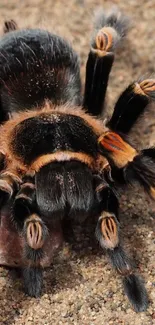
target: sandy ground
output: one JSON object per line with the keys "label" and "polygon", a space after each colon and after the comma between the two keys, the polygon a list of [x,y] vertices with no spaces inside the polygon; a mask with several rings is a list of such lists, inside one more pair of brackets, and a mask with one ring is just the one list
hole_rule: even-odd
{"label": "sandy ground", "polygon": [[[141,190],[137,189],[129,189],[121,195],[122,238],[124,236],[124,245],[136,262],[138,271],[144,278],[149,295],[150,303],[148,310],[144,313],[136,314],[131,308],[123,292],[120,280],[112,269],[106,257],[94,242],[90,240],[92,229],[88,227],[84,236],[82,229],[76,229],[76,241],[72,250],[58,256],[53,266],[44,272],[44,288],[42,297],[38,299],[31,299],[23,293],[21,280],[13,270],[11,271],[0,267],[0,324],[7,325],[18,325],[31,324],[38,325],[53,324],[104,325],[117,324],[130,325],[150,325],[155,324],[155,270],[154,257],[155,249],[154,230],[155,204],[148,199]],[[129,82],[143,75],[152,76],[155,71],[155,0],[127,0],[102,1],[98,0],[22,0],[0,0],[0,15],[1,23],[7,18],[16,19],[20,26],[43,26],[69,39],[81,57],[82,76],[84,76],[85,63],[89,47],[89,41],[92,25],[92,14],[95,8],[100,5],[110,9],[112,5],[117,5],[132,18],[133,25],[125,45],[117,52],[115,64],[111,75],[108,96],[108,110],[110,110],[119,94]],[[134,130],[133,137],[138,146],[144,147],[155,143],[155,105],[150,108],[141,125]]]}

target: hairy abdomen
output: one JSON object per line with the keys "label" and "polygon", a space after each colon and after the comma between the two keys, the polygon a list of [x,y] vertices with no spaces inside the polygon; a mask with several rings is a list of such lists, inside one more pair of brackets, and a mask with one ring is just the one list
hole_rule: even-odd
{"label": "hairy abdomen", "polygon": [[66,41],[61,38],[46,31],[37,29],[27,29],[20,31],[14,31],[7,34],[0,40],[0,83],[1,105],[4,112],[11,111],[15,111],[42,105],[46,98],[47,99],[51,100],[53,104],[62,104],[69,102],[74,105],[80,104],[80,79],[79,64],[77,55]]}

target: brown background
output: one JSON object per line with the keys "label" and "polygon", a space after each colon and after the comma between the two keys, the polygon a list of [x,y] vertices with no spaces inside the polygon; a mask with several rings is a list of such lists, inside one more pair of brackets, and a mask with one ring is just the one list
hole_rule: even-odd
{"label": "brown background", "polygon": [[[150,303],[148,310],[144,313],[136,314],[131,308],[123,292],[120,280],[112,269],[106,258],[98,247],[88,238],[92,230],[88,230],[88,236],[79,235],[78,230],[74,250],[70,253],[65,250],[63,256],[58,256],[53,267],[45,271],[44,290],[41,299],[31,299],[23,294],[21,281],[14,272],[0,268],[0,324],[9,325],[15,324],[19,325],[30,324],[39,325],[52,324],[56,325],[60,324],[99,325],[121,324],[128,325],[152,325],[155,321],[155,274],[154,257],[155,251],[154,228],[155,204],[148,199],[139,188],[129,189],[121,195],[122,237],[124,237],[124,244],[137,263],[137,268],[145,280],[149,295]],[[125,43],[121,49],[117,51],[116,59],[110,79],[107,110],[110,112],[116,99],[121,91],[132,81],[141,76],[153,76],[155,69],[155,0],[116,0],[112,1],[88,0],[6,0],[0,0],[0,17],[2,26],[4,19],[12,18],[16,20],[20,27],[32,27],[36,26],[43,27],[58,33],[70,40],[81,57],[81,67],[83,81],[86,59],[89,48],[89,42],[92,25],[92,12],[100,5],[110,9],[115,4],[132,19],[132,28]],[[155,105],[151,106],[141,124],[133,131],[133,137],[138,146],[144,147],[155,142]]]}

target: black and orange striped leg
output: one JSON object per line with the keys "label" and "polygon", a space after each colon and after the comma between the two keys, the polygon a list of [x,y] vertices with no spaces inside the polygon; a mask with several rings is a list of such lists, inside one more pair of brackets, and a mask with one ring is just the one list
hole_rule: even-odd
{"label": "black and orange striped leg", "polygon": [[[102,248],[106,250],[112,264],[116,270],[123,278],[123,283],[125,292],[134,309],[138,312],[146,310],[148,303],[147,293],[143,284],[139,277],[135,275],[133,266],[129,258],[123,249],[120,243],[119,234],[118,209],[118,202],[116,196],[104,183],[99,185],[97,191],[97,196],[99,199],[99,204],[101,207],[101,201],[103,201],[103,206],[105,210],[101,212],[99,217],[96,229],[96,236]],[[110,202],[106,201],[109,196]]]}
{"label": "black and orange striped leg", "polygon": [[97,21],[96,32],[92,42],[91,47],[88,58],[86,68],[86,77],[85,86],[84,101],[83,105],[86,110],[91,114],[96,116],[101,114],[103,109],[108,82],[109,76],[112,66],[114,59],[114,51],[122,37],[124,36],[127,29],[127,24],[125,23],[125,19],[119,12],[112,13],[107,16],[101,14]]}
{"label": "black and orange striped leg", "polygon": [[38,297],[41,295],[43,283],[43,270],[41,265],[41,261],[44,257],[43,248],[48,232],[47,229],[42,220],[36,213],[34,213],[25,219],[23,232],[25,241],[24,252],[24,253],[23,257],[26,262],[26,264],[24,268],[23,269],[23,273],[24,285],[26,293],[30,296],[34,297]]}
{"label": "black and orange striped leg", "polygon": [[12,32],[10,31],[14,31],[18,29],[18,26],[16,22],[12,19],[8,20],[4,22],[3,30],[4,34],[7,33]]}
{"label": "black and orange striped leg", "polygon": [[91,50],[89,54],[87,63],[86,68],[86,81],[85,88],[84,101],[83,105],[86,110],[91,114],[97,116],[101,114],[103,109],[107,86],[108,84],[109,74],[111,70],[114,59],[114,55],[111,53],[103,52],[103,53],[102,57],[97,50]]}
{"label": "black and orange striped leg", "polygon": [[139,182],[141,186],[143,186],[144,190],[155,200],[155,152],[154,148],[143,150],[139,152],[118,134],[109,130],[99,137],[98,141],[99,147],[100,152],[111,162],[112,170],[112,174],[113,178],[125,183],[132,183],[135,181]]}
{"label": "black and orange striped leg", "polygon": [[15,200],[13,210],[13,217],[16,224],[23,238],[24,243],[23,252],[23,259],[24,263],[23,270],[23,275],[25,290],[27,294],[31,296],[38,297],[41,293],[43,281],[43,271],[41,265],[41,261],[44,257],[43,250],[44,243],[46,239],[48,232],[46,227],[40,216],[35,212],[36,207],[35,200],[35,186],[32,182],[28,181],[22,185],[20,190],[17,194]]}
{"label": "black and orange striped leg", "polygon": [[95,197],[96,195],[95,210],[96,214],[99,216],[97,221],[96,232],[96,236],[102,247],[108,249],[112,249],[118,245],[119,241],[119,223],[118,216],[119,204],[118,199],[116,195],[108,184],[100,177],[96,176],[95,179]]}
{"label": "black and orange striped leg", "polygon": [[142,80],[138,82],[138,81],[128,86],[128,88],[122,93],[117,102],[114,108],[114,111],[112,116],[108,124],[108,125],[112,130],[126,134],[130,131],[133,126],[138,119],[144,112],[147,108],[148,104],[153,100],[155,100],[155,79],[144,79]]}
{"label": "black and orange striped leg", "polygon": [[100,217],[99,217],[96,229],[96,236],[102,248],[111,249],[113,249],[118,245],[119,241],[119,235],[118,237],[119,229],[118,222],[116,217],[114,214],[110,213],[107,211],[103,211]]}

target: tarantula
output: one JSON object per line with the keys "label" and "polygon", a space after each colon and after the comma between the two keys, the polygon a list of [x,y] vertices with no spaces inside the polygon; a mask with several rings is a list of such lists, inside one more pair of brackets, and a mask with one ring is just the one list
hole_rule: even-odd
{"label": "tarantula", "polygon": [[0,185],[1,222],[0,227],[0,264],[21,267],[26,292],[31,296],[37,297],[41,294],[43,268],[50,265],[54,253],[62,242],[62,235],[65,222],[68,228],[73,220],[81,222],[88,218],[94,218],[96,225],[96,236],[102,248],[105,249],[115,269],[122,277],[125,291],[136,312],[147,309],[148,301],[146,290],[140,278],[136,275],[131,262],[121,245],[119,237],[119,205],[116,188],[137,180],[151,196],[155,200],[155,148],[150,148],[139,151],[128,141],[127,136],[135,123],[146,109],[151,100],[155,98],[155,80],[150,79],[133,82],[121,95],[116,104],[111,118],[105,123],[101,117],[104,109],[105,98],[109,75],[114,61],[114,51],[127,32],[128,19],[123,15],[116,11],[107,14],[101,13],[97,18],[86,67],[86,78],[84,96],[82,96],[79,63],[78,56],[67,42],[60,37],[40,29],[29,29],[19,30],[14,21],[5,22],[4,34],[0,41],[0,117],[1,121],[0,140],[0,164],[1,168]]}

